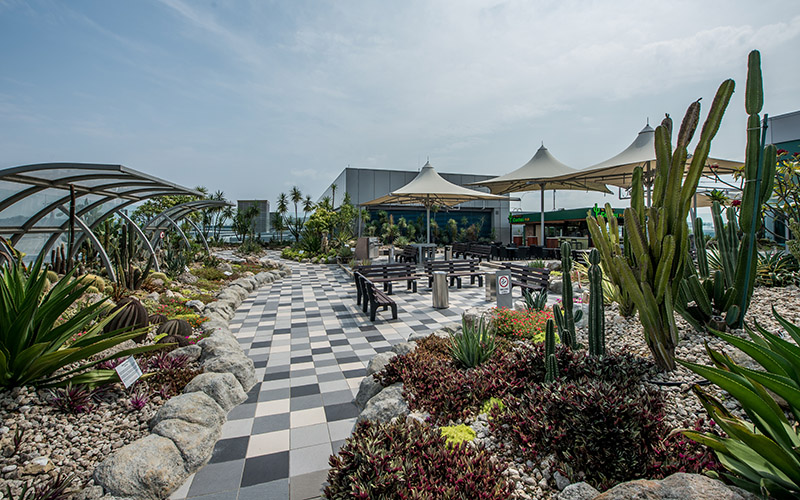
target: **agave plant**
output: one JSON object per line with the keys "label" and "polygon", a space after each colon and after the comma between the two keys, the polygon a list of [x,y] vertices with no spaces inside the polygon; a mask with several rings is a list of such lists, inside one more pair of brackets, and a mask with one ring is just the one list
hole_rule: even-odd
{"label": "agave plant", "polygon": [[[0,268],[0,387],[14,387],[29,384],[41,386],[65,386],[70,383],[94,386],[117,381],[116,371],[111,370],[93,369],[97,364],[110,359],[162,348],[163,346],[142,346],[116,353],[111,356],[89,362],[88,359],[116,345],[140,335],[142,331],[103,334],[103,328],[113,315],[94,322],[103,313],[104,299],[81,310],[65,321],[58,323],[59,319],[85,291],[88,286],[77,281],[71,281],[72,271],[45,293],[47,277],[43,271],[41,255],[27,273],[20,262],[7,263]],[[56,374],[60,369],[77,362],[83,362],[67,371]],[[67,344],[73,338],[79,338],[75,342]]]}
{"label": "agave plant", "polygon": [[462,316],[462,332],[459,334],[451,334],[451,339],[450,352],[453,358],[469,369],[477,366],[489,359],[496,349],[496,339],[493,331],[483,316],[470,321],[466,317]]}
{"label": "agave plant", "polygon": [[[800,432],[797,425],[800,417],[800,327],[785,320],[773,309],[773,315],[795,342],[781,338],[755,323],[756,330],[746,327],[750,340],[719,332],[713,333],[746,354],[762,367],[764,371],[745,368],[737,364],[727,355],[706,347],[715,367],[679,361],[683,365],[717,385],[739,401],[751,422],[735,417],[722,403],[695,385],[693,390],[711,417],[729,437],[723,438],[690,430],[683,431],[685,435],[713,449],[721,462],[732,474],[724,474],[735,484],[752,492],[776,498],[800,498]],[[789,420],[772,393],[784,399],[795,422]]]}
{"label": "agave plant", "polygon": [[533,294],[529,289],[523,289],[523,296],[528,311],[543,311],[547,305],[548,294],[546,289],[542,289]]}

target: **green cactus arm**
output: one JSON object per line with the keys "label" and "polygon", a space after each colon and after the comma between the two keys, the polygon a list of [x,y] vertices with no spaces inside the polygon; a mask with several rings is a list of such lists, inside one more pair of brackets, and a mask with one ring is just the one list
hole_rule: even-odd
{"label": "green cactus arm", "polygon": [[670,278],[670,274],[672,269],[675,252],[675,243],[673,235],[667,235],[662,242],[661,258],[658,264],[655,275],[655,282],[656,301],[660,303],[663,298]]}
{"label": "green cactus arm", "polygon": [[[644,227],[645,221],[644,191],[642,178],[643,170],[641,166],[636,166],[632,174],[631,203],[630,207],[635,211],[634,214],[638,217],[639,225]],[[625,221],[626,227],[629,223],[629,220],[626,214]]]}
{"label": "green cactus arm", "polygon": [[665,127],[657,127],[655,133],[656,167],[656,175],[653,190],[653,206],[661,206],[667,193],[669,167],[672,161],[672,155],[670,139],[669,135]]}
{"label": "green cactus arm", "polygon": [[764,153],[764,160],[761,189],[760,197],[760,204],[766,203],[769,199],[771,197],[774,186],[777,161],[777,147],[773,144],[765,146]]}
{"label": "green cactus arm", "polygon": [[745,108],[748,115],[754,115],[761,112],[763,105],[763,85],[761,69],[760,52],[757,50],[752,50],[748,57],[748,69],[745,100]]}
{"label": "green cactus arm", "polygon": [[627,231],[632,249],[639,267],[639,275],[640,280],[646,280],[648,276],[648,271],[651,267],[649,251],[642,228],[639,224],[639,217],[633,208],[625,208],[625,218]]}

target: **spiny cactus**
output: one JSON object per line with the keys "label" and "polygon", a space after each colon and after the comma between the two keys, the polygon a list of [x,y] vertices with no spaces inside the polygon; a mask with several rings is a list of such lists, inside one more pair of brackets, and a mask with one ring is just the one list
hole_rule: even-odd
{"label": "spiny cactus", "polygon": [[555,353],[555,336],[553,320],[548,320],[546,324],[545,341],[545,365],[546,369],[545,378],[545,382],[553,382],[558,372],[558,368],[557,359]]}
{"label": "spiny cactus", "polygon": [[[119,311],[104,328],[104,333],[120,330],[126,332],[130,332],[137,329],[142,329],[148,327],[148,315],[146,310],[142,304],[136,298],[128,297],[120,300],[111,312]],[[135,342],[140,343],[146,339],[147,333],[146,331],[133,339]]]}
{"label": "spiny cactus", "polygon": [[177,336],[186,337],[192,334],[192,327],[188,322],[182,319],[173,319],[167,321],[160,325],[157,331],[157,334],[166,334],[169,336]]}
{"label": "spiny cactus", "polygon": [[[672,121],[668,114],[655,131],[656,169],[651,207],[645,207],[642,168],[637,166],[632,175],[631,205],[624,213],[625,226],[630,245],[630,252],[623,256],[609,252],[602,252],[604,267],[618,273],[622,281],[622,287],[636,304],[646,341],[658,367],[664,370],[675,370],[675,347],[678,341],[678,333],[674,316],[674,300],[678,295],[685,271],[684,266],[688,252],[688,228],[686,219],[710,150],[711,141],[716,134],[734,89],[734,81],[727,80],[719,87],[687,170],[688,145],[692,140],[700,118],[700,101],[696,101],[689,106],[678,133],[676,147],[672,150]],[[603,220],[588,216],[587,221],[591,234],[602,236],[594,240],[603,244],[601,223],[608,224]]]}
{"label": "spiny cactus", "polygon": [[600,254],[596,248],[591,250],[589,257],[590,265],[588,269],[588,276],[590,291],[588,323],[589,351],[591,355],[599,356],[605,354],[605,334],[604,311],[602,284],[603,277],[600,265]]}
{"label": "spiny cactus", "polygon": [[[605,203],[605,216],[588,211],[587,218],[594,218],[597,224],[588,224],[593,243],[600,252],[602,262],[606,263],[613,262],[616,257],[631,259],[630,245],[627,231],[623,232],[622,238],[620,238],[620,230],[617,217],[610,204]],[[624,286],[621,275],[614,266],[605,265],[606,275],[612,286],[618,291],[616,295],[620,314],[625,317],[630,317],[634,315],[636,307]]]}
{"label": "spiny cactus", "polygon": [[[568,242],[563,242],[561,245],[562,279],[563,286],[562,293],[562,305],[564,312],[564,328],[569,331],[573,341],[575,337],[575,320],[573,310],[573,291],[571,277],[572,268],[571,247]],[[573,348],[573,344],[571,341],[568,345]]]}
{"label": "spiny cactus", "polygon": [[697,258],[697,266],[700,277],[705,278],[709,278],[709,271],[708,260],[705,241],[705,236],[702,228],[703,226],[701,217],[697,217],[694,221],[693,230],[694,239]]}

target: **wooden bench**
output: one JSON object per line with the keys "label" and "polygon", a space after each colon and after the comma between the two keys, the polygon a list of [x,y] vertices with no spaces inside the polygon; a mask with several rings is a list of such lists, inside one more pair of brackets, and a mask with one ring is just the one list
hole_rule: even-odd
{"label": "wooden bench", "polygon": [[479,270],[480,260],[451,260],[449,261],[431,261],[425,262],[425,272],[428,278],[428,287],[432,286],[433,278],[433,273],[436,271],[446,272],[449,279],[450,287],[457,283],[457,288],[462,288],[462,277],[470,277],[470,284],[474,284],[477,278],[479,286],[483,286],[483,272]]}
{"label": "wooden bench", "polygon": [[405,246],[400,254],[395,255],[395,262],[412,262],[416,263],[418,259],[418,251],[415,247],[411,246]]}
{"label": "wooden bench", "polygon": [[466,254],[469,249],[469,245],[466,243],[453,243],[452,248],[453,246],[453,258],[457,258],[460,254],[462,258],[466,258]]}
{"label": "wooden bench", "polygon": [[360,292],[359,297],[363,297],[363,302],[358,301],[362,306],[362,311],[366,313],[369,312],[370,320],[374,323],[379,306],[384,311],[391,307],[392,319],[397,319],[397,304],[387,295],[376,287],[374,283],[359,273],[355,273],[356,286]]}
{"label": "wooden bench", "polygon": [[507,262],[501,264],[502,268],[507,269],[511,272],[511,282],[512,286],[517,286],[521,288],[524,294],[525,290],[535,291],[548,289],[550,270],[545,268],[534,268],[526,265]]}
{"label": "wooden bench", "polygon": [[491,246],[484,244],[470,244],[469,248],[465,254],[465,257],[474,257],[480,260],[485,258],[487,261],[491,260]]}
{"label": "wooden bench", "polygon": [[353,271],[358,273],[375,283],[382,283],[384,291],[391,296],[392,293],[392,283],[398,281],[407,281],[407,290],[417,291],[417,281],[418,277],[415,265],[411,263],[391,263],[387,264],[381,264],[361,266],[356,266]]}

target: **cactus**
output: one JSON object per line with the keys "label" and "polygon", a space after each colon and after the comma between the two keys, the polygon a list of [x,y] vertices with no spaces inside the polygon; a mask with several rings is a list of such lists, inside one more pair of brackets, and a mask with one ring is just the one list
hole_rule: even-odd
{"label": "cactus", "polygon": [[565,316],[562,312],[561,308],[557,303],[553,307],[553,313],[555,325],[557,327],[559,336],[562,344],[570,348],[576,348],[576,343],[574,335],[566,326]]}
{"label": "cactus", "polygon": [[[752,296],[757,265],[757,257],[755,253],[755,234],[761,223],[760,215],[762,206],[770,196],[773,186],[777,159],[775,145],[763,146],[765,128],[761,129],[759,114],[763,100],[762,85],[760,71],[760,56],[758,51],[751,51],[748,63],[748,77],[745,99],[746,110],[749,115],[747,135],[746,158],[743,170],[743,200],[737,216],[736,210],[730,206],[726,211],[727,224],[723,223],[721,209],[717,201],[712,206],[712,218],[717,238],[720,261],[722,269],[709,276],[707,269],[702,268],[698,251],[698,273],[691,267],[687,271],[676,308],[696,329],[715,328],[741,328]],[[724,317],[724,323],[720,322],[719,317]],[[694,300],[695,306],[687,305]]]}
{"label": "cactus", "polygon": [[163,314],[154,313],[149,315],[148,320],[149,324],[154,325],[161,325],[167,322],[168,318]]}
{"label": "cactus", "polygon": [[[118,330],[128,332],[137,329],[148,327],[148,315],[146,310],[142,304],[135,298],[128,297],[120,300],[111,312],[119,311],[104,328],[104,333],[108,333]],[[146,339],[147,333],[146,331],[133,339],[137,344],[142,342]]]}
{"label": "cactus", "polygon": [[191,344],[191,343],[186,337],[178,335],[166,335],[158,340],[156,344],[177,344],[177,347],[185,347]]}
{"label": "cactus", "polygon": [[125,289],[132,291],[138,290],[149,274],[153,261],[152,255],[148,260],[146,267],[143,271],[133,263],[137,251],[134,239],[134,232],[129,230],[127,225],[123,225],[121,229],[119,244],[115,252],[115,256],[118,288]]}
{"label": "cactus", "polygon": [[558,368],[557,359],[555,353],[555,336],[553,320],[548,320],[546,325],[545,342],[545,365],[546,371],[545,378],[545,382],[553,382],[558,372]]}
{"label": "cactus", "polygon": [[602,283],[603,275],[599,265],[600,259],[600,254],[596,248],[591,250],[589,257],[590,265],[588,271],[588,275],[590,290],[589,316],[588,321],[589,351],[591,355],[599,356],[605,354],[604,308],[603,301]]}
{"label": "cactus", "polygon": [[160,325],[157,331],[157,334],[166,334],[169,336],[189,337],[192,333],[192,327],[188,322],[182,319],[173,319],[167,321]]}
{"label": "cactus", "polygon": [[[658,367],[663,370],[675,370],[675,347],[678,341],[678,334],[674,316],[674,300],[678,295],[685,272],[684,266],[688,252],[688,212],[709,153],[711,142],[717,131],[734,89],[734,81],[726,80],[719,87],[687,169],[688,148],[699,122],[700,110],[699,99],[689,106],[678,133],[675,150],[671,150],[672,136],[672,121],[668,114],[655,131],[656,169],[653,187],[652,205],[646,208],[644,204],[644,186],[641,166],[634,169],[631,185],[631,206],[625,210],[624,219],[631,250],[623,255],[609,249],[600,251],[604,267],[619,275],[622,289],[629,293],[638,310],[646,342]],[[589,216],[586,220],[594,241],[603,247],[609,243],[602,236],[608,231],[605,220]]]}
{"label": "cactus", "polygon": [[[568,242],[563,242],[561,246],[562,274],[562,297],[561,308],[554,305],[554,314],[562,343],[572,349],[578,348],[575,330],[575,323],[582,319],[582,310],[573,311],[573,291],[571,277],[572,265],[571,248]],[[563,307],[563,316],[560,312]],[[558,309],[558,314],[556,317],[556,309]]]}
{"label": "cactus", "polygon": [[[605,216],[589,212],[586,219],[593,218],[598,223],[595,225],[589,224],[589,228],[593,242],[600,253],[602,262],[611,264],[617,256],[628,260],[632,259],[629,240],[627,231],[623,231],[622,241],[620,241],[620,232],[617,218],[610,204],[606,203],[605,208]],[[605,270],[606,276],[612,285],[618,292],[617,297],[620,314],[625,317],[631,317],[635,312],[635,306],[629,294],[623,285],[622,278],[616,267],[605,264]]]}
{"label": "cactus", "polygon": [[694,239],[697,258],[696,257],[698,270],[701,278],[709,278],[709,271],[705,240],[705,236],[702,229],[702,219],[698,217],[694,219],[693,231]]}

